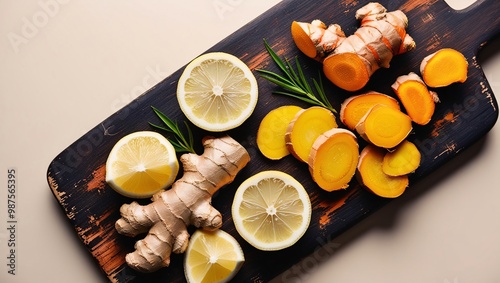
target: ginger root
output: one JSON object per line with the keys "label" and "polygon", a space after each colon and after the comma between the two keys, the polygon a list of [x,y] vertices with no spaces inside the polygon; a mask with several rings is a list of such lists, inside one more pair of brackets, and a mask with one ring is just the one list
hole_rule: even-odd
{"label": "ginger root", "polygon": [[183,165],[184,175],[172,185],[171,189],[157,193],[152,198],[153,202],[143,207],[136,202],[122,205],[120,212],[122,217],[114,223],[117,230],[120,234],[132,237],[148,232],[145,238],[136,242],[134,252],[127,254],[126,259],[127,264],[132,268],[142,272],[152,272],[169,265],[171,252],[178,253],[183,253],[188,246],[189,236],[187,226],[192,225],[210,230],[218,229],[222,224],[221,214],[211,204],[211,197],[221,187],[233,181],[236,175],[250,160],[248,152],[237,142],[229,136],[218,138],[207,137],[203,139],[204,153],[199,156],[195,154],[184,154],[179,158]]}
{"label": "ginger root", "polygon": [[326,77],[337,86],[348,91],[356,91],[364,87],[373,73],[381,67],[388,68],[393,56],[407,52],[414,49],[416,44],[411,36],[406,33],[408,22],[406,15],[400,10],[389,12],[379,3],[371,2],[359,9],[356,13],[356,19],[361,21],[360,27],[355,33],[346,38],[338,25],[333,25],[329,27],[317,20],[309,24],[296,22],[292,22],[292,36],[298,48],[308,56],[323,61],[323,70]]}
{"label": "ginger root", "polygon": [[439,101],[437,93],[429,90],[424,82],[417,74],[411,72],[407,75],[399,76],[396,81],[392,86],[392,88],[397,95],[404,107],[406,111],[414,123],[421,125],[425,125],[430,122],[435,110],[435,103]]}
{"label": "ginger root", "polygon": [[298,48],[308,57],[320,60],[333,51],[346,37],[340,26],[337,24],[333,24],[327,27],[321,20],[314,20],[310,23],[308,23],[293,21],[291,27],[292,36]]}
{"label": "ginger root", "polygon": [[443,48],[425,57],[422,61],[420,67],[420,71],[425,82],[430,87],[444,87],[457,82],[463,83],[467,80],[468,64],[466,57],[460,52],[451,48]]}

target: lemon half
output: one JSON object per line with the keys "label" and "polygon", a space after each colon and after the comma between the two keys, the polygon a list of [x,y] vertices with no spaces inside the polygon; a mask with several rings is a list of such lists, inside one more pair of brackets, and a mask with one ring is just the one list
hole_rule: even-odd
{"label": "lemon half", "polygon": [[232,214],[236,229],[243,238],[254,247],[261,250],[280,250],[288,247],[296,243],[303,235],[306,231],[310,222],[312,209],[309,197],[305,189],[298,181],[288,174],[283,172],[270,170],[261,172],[254,175],[243,182],[236,191],[232,207]]}
{"label": "lemon half", "polygon": [[128,197],[137,198],[146,198],[150,197],[155,193],[168,187],[173,183],[179,170],[179,166],[175,150],[170,142],[163,135],[150,131],[138,131],[130,134],[122,138],[115,144],[110,153],[106,162],[106,182],[117,192]]}
{"label": "lemon half", "polygon": [[186,251],[184,261],[184,269],[187,282],[192,283],[204,283],[227,282],[233,278],[240,269],[244,261],[244,254],[238,242],[229,234],[219,229],[213,232],[209,232],[204,230],[199,229],[193,233]]}
{"label": "lemon half", "polygon": [[258,99],[258,88],[256,79],[247,65],[238,58],[230,54],[222,52],[213,52],[201,55],[189,63],[184,70],[179,80],[177,90],[177,97],[181,110],[190,121],[198,127],[208,131],[217,132],[225,131],[238,127],[253,113]]}

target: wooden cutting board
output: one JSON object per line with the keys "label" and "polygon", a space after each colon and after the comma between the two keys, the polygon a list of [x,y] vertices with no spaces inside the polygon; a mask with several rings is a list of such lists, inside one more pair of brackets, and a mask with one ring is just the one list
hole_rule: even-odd
{"label": "wooden cutting board", "polygon": [[[265,114],[279,105],[294,104],[304,107],[309,106],[293,99],[271,93],[278,88],[256,75],[259,83],[259,102],[254,113],[244,125],[227,133],[244,145],[253,159],[232,184],[220,190],[213,200],[213,205],[223,214],[224,222],[222,229],[232,234],[241,244],[245,254],[246,262],[234,281],[239,282],[266,282],[278,275],[389,201],[372,195],[353,181],[347,191],[329,193],[323,192],[312,182],[306,166],[291,157],[278,161],[269,161],[259,153],[255,141],[257,127]],[[421,167],[411,176],[410,184],[415,184],[483,136],[492,128],[498,117],[498,106],[491,89],[477,60],[477,53],[488,41],[500,33],[500,0],[479,1],[465,10],[455,11],[442,0],[408,0],[404,1],[379,1],[389,10],[402,9],[409,18],[409,32],[417,43],[417,50],[395,57],[390,68],[377,71],[366,88],[393,95],[390,86],[397,76],[413,71],[418,73],[420,61],[427,55],[443,47],[450,47],[462,51],[469,63],[469,77],[466,82],[437,90],[441,99],[433,119],[427,126],[416,126],[409,139],[415,143],[423,155]],[[119,207],[130,200],[115,193],[105,183],[105,161],[113,145],[126,134],[141,130],[152,130],[147,121],[159,123],[150,106],[155,106],[179,122],[185,119],[179,108],[175,97],[177,80],[183,69],[171,75],[137,99],[99,124],[60,153],[49,165],[47,176],[50,188],[80,239],[110,282],[184,282],[182,255],[173,255],[171,266],[151,274],[141,274],[130,269],[124,262],[124,255],[132,250],[135,240],[117,234],[113,224],[119,217]],[[231,218],[230,209],[235,190],[243,180],[261,170],[275,169],[290,173],[303,184],[309,192],[313,207],[311,224],[307,232],[297,244],[285,250],[274,252],[259,251],[247,244],[236,232]],[[291,20],[308,21],[319,18],[328,23],[339,23],[347,34],[351,34],[359,27],[353,13],[369,1],[309,1],[291,0],[280,3],[207,51],[223,51],[239,56],[252,70],[263,68],[277,71],[276,67],[264,49],[263,38],[282,56],[290,58],[297,56],[306,71],[315,77],[320,67],[317,63],[301,55],[292,42],[289,30]],[[327,92],[337,110],[342,101],[350,94],[327,83]],[[197,129],[194,134],[197,141],[209,133]]]}

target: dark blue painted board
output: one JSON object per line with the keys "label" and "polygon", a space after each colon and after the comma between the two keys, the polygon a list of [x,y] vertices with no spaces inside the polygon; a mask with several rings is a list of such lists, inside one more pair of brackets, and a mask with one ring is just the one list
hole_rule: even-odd
{"label": "dark blue painted board", "polygon": [[[234,281],[241,282],[266,282],[273,278],[389,201],[375,196],[360,187],[354,179],[347,191],[329,193],[323,192],[312,182],[306,166],[291,157],[278,161],[267,160],[259,153],[255,143],[256,131],[262,117],[270,110],[285,104],[296,104],[303,107],[308,106],[293,99],[271,94],[277,88],[256,74],[259,84],[259,102],[253,115],[239,128],[226,132],[244,145],[253,159],[240,173],[234,182],[217,193],[212,204],[224,215],[223,229],[236,237],[244,249],[246,262]],[[420,61],[427,55],[442,47],[451,47],[463,52],[469,63],[469,77],[466,82],[437,90],[442,102],[437,105],[433,120],[426,126],[416,126],[409,139],[415,143],[423,154],[421,167],[411,176],[410,185],[421,180],[486,134],[494,125],[498,116],[498,105],[476,57],[482,46],[500,33],[500,0],[483,0],[462,11],[454,11],[442,0],[381,1],[389,10],[402,9],[410,19],[408,31],[417,42],[417,49],[394,58],[390,69],[378,70],[364,90],[372,89],[393,95],[390,86],[397,76],[413,71],[418,73]],[[152,130],[147,121],[159,122],[150,107],[155,106],[177,121],[185,119],[178,106],[175,96],[176,83],[181,73],[180,69],[125,107],[105,120],[60,153],[49,165],[47,176],[50,187],[80,239],[109,280],[113,282],[184,282],[182,255],[173,255],[171,266],[151,274],[140,274],[128,268],[124,262],[124,255],[132,250],[135,240],[117,234],[113,224],[119,217],[119,206],[131,200],[118,195],[104,183],[104,164],[110,150],[119,139],[130,132],[141,130]],[[311,224],[306,234],[296,245],[282,251],[264,252],[251,247],[235,232],[230,213],[232,198],[237,187],[243,180],[257,172],[269,169],[278,169],[289,173],[298,179],[308,190],[313,204],[313,214]],[[320,65],[300,54],[292,42],[289,27],[292,20],[309,21],[318,18],[327,23],[339,23],[349,35],[359,26],[354,17],[355,11],[369,1],[291,1],[282,2],[207,51],[224,51],[238,56],[254,70],[260,68],[278,71],[265,51],[262,39],[266,38],[278,55],[290,58],[297,56],[309,75],[317,76]],[[342,101],[351,94],[327,83],[327,93],[338,110]],[[196,141],[210,133],[195,130]]]}

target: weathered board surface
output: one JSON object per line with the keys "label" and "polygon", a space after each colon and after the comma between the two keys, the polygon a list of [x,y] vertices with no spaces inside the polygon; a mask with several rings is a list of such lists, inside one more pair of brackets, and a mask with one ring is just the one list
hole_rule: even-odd
{"label": "weathered board surface", "polygon": [[[218,192],[213,200],[213,205],[222,212],[224,219],[223,229],[236,237],[244,249],[246,261],[235,282],[267,282],[328,241],[388,202],[369,193],[353,181],[349,189],[343,192],[325,193],[312,182],[306,166],[291,157],[278,161],[268,161],[259,153],[255,143],[256,130],[261,119],[269,111],[278,106],[291,103],[307,107],[299,101],[271,94],[275,87],[257,75],[260,92],[259,103],[254,113],[242,127],[228,132],[249,150],[252,160],[231,185]],[[413,185],[483,136],[493,127],[498,115],[498,105],[476,57],[480,48],[500,32],[500,0],[479,1],[465,10],[455,11],[442,0],[408,0],[403,1],[381,1],[389,10],[402,9],[409,18],[409,32],[417,42],[417,49],[394,58],[391,68],[377,71],[366,88],[393,95],[390,86],[397,76],[413,71],[418,72],[421,58],[442,47],[456,48],[464,53],[469,63],[469,77],[467,82],[438,90],[441,99],[433,119],[427,126],[416,127],[410,138],[424,155],[421,166],[411,178]],[[113,145],[126,134],[140,130],[152,130],[147,121],[159,122],[150,107],[155,106],[177,120],[184,120],[175,97],[176,82],[183,69],[171,75],[133,102],[105,120],[60,153],[49,166],[47,175],[49,185],[76,233],[104,273],[111,282],[184,282],[182,255],[173,255],[171,266],[151,274],[140,274],[128,268],[124,262],[124,255],[132,250],[135,240],[117,234],[113,224],[119,217],[119,205],[132,201],[118,195],[105,184],[105,161]],[[308,190],[314,208],[310,228],[297,244],[285,250],[274,252],[262,252],[251,247],[236,232],[231,219],[230,208],[233,196],[238,184],[251,175],[265,169],[278,169],[289,173],[298,179]],[[297,56],[306,70],[316,77],[319,67],[317,63],[299,54],[290,38],[289,27],[292,20],[309,21],[318,18],[327,23],[339,23],[347,34],[352,34],[359,25],[354,18],[354,12],[368,1],[327,1],[323,0],[307,1],[292,0],[282,2],[212,48],[208,51],[224,51],[238,56],[254,70],[260,67],[278,71],[265,51],[262,39],[266,38],[279,55],[290,58]],[[328,94],[336,108],[349,94],[327,83]],[[197,139],[209,133],[198,130],[194,132]]]}

